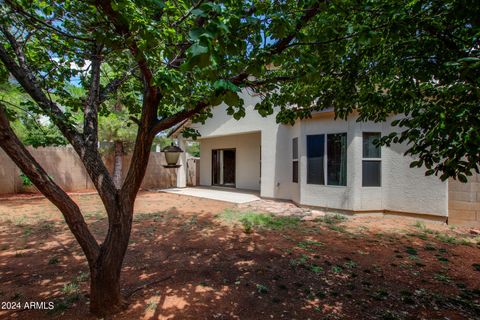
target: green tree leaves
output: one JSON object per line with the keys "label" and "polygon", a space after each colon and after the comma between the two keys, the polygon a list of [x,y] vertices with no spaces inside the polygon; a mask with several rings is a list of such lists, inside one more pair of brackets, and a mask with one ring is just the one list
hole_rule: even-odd
{"label": "green tree leaves", "polygon": [[[337,117],[344,118],[354,111],[358,112],[360,121],[383,121],[393,114],[403,115],[405,119],[393,122],[398,132],[382,138],[381,144],[408,143],[408,154],[419,159],[413,165],[426,167],[427,174],[437,174],[443,178],[466,176],[473,170],[477,170],[480,159],[479,109],[480,85],[479,23],[480,5],[475,0],[387,1],[266,1],[126,0],[106,1],[111,7],[79,1],[17,1],[18,7],[2,4],[0,22],[12,32],[22,30],[17,36],[33,74],[41,81],[43,87],[65,111],[65,116],[72,126],[77,119],[73,116],[83,109],[90,80],[91,49],[94,42],[103,44],[102,91],[107,92],[99,113],[108,117],[110,107],[119,100],[129,113],[128,119],[140,119],[143,108],[145,70],[151,75],[151,84],[158,89],[161,97],[156,113],[159,120],[194,110],[199,105],[209,105],[194,114],[193,121],[205,121],[211,114],[211,108],[225,102],[228,113],[237,119],[245,115],[243,102],[237,93],[246,88],[265,98],[254,108],[264,117],[278,110],[277,121],[288,124],[310,116],[311,112],[333,107]],[[39,115],[43,111],[31,101],[24,108]],[[3,34],[0,41],[13,56],[13,49]],[[83,88],[80,95],[72,94],[71,85]],[[0,78],[7,81],[7,73],[0,66]],[[114,93],[109,91],[115,81],[120,81]]]}

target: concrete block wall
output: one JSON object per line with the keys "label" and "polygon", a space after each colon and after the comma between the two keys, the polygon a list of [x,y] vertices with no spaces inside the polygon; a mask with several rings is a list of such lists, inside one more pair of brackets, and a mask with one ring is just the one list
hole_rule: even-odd
{"label": "concrete block wall", "polygon": [[448,183],[448,206],[449,224],[456,225],[480,226],[480,174],[475,174],[471,177],[469,177],[468,183],[462,183],[451,178]]}

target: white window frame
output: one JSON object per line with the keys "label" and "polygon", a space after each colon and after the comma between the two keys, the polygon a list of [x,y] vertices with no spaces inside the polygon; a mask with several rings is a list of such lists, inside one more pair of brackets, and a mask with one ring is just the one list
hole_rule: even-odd
{"label": "white window frame", "polygon": [[[382,157],[383,151],[382,153],[382,149],[380,146],[380,158],[366,158],[365,159],[363,150],[364,144],[364,136],[363,138],[364,133],[372,133],[379,134],[381,138],[382,134],[380,131],[363,131],[362,134],[362,153],[361,151],[362,157],[361,169],[362,175],[362,188],[381,188],[383,184],[382,165]],[[363,166],[365,161],[372,161],[379,162],[380,164],[380,185],[378,186],[364,186],[363,183]]]}

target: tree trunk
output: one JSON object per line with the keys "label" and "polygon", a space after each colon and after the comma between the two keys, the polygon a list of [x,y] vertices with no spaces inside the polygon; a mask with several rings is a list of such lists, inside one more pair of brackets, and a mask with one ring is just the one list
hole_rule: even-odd
{"label": "tree trunk", "polygon": [[114,314],[126,309],[128,303],[121,294],[120,289],[120,278],[122,266],[129,242],[131,232],[133,209],[132,205],[117,196],[105,200],[109,201],[115,201],[118,211],[110,215],[113,217],[109,222],[108,232],[104,242],[101,246],[97,260],[90,266],[90,278],[91,282],[90,287],[90,311],[94,314],[101,317]]}
{"label": "tree trunk", "polygon": [[123,161],[123,156],[124,152],[123,143],[122,141],[115,141],[114,144],[114,164],[112,177],[116,188],[120,189],[122,185]]}
{"label": "tree trunk", "polygon": [[[100,265],[98,266],[94,266],[90,268],[91,275],[90,290],[90,312],[100,317],[114,314],[126,309],[128,305],[126,301],[122,296],[120,290],[120,272],[113,272],[110,267]],[[118,257],[118,262],[121,264],[123,257]]]}

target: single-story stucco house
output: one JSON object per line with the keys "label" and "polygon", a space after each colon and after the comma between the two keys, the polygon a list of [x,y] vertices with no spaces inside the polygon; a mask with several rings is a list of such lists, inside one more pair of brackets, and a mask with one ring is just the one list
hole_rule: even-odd
{"label": "single-story stucco house", "polygon": [[[183,146],[181,128],[187,126],[197,129],[201,135],[198,139],[200,143],[200,185],[226,187],[259,191],[261,197],[290,200],[299,205],[315,207],[330,211],[357,214],[392,214],[422,217],[434,220],[473,224],[480,224],[480,179],[478,175],[473,177],[467,185],[452,180],[443,182],[437,176],[424,176],[425,168],[409,168],[412,158],[403,155],[408,146],[401,144],[378,148],[372,143],[375,139],[387,134],[393,129],[390,124],[394,117],[383,123],[358,122],[355,114],[350,115],[347,120],[334,119],[334,112],[330,110],[314,113],[310,119],[298,120],[293,126],[276,123],[275,116],[262,117],[253,108],[260,98],[243,92],[242,96],[245,102],[246,116],[238,121],[227,114],[225,104],[213,109],[213,115],[204,125],[186,123],[172,133]],[[182,187],[182,178],[185,174],[179,169],[178,186]]]}

